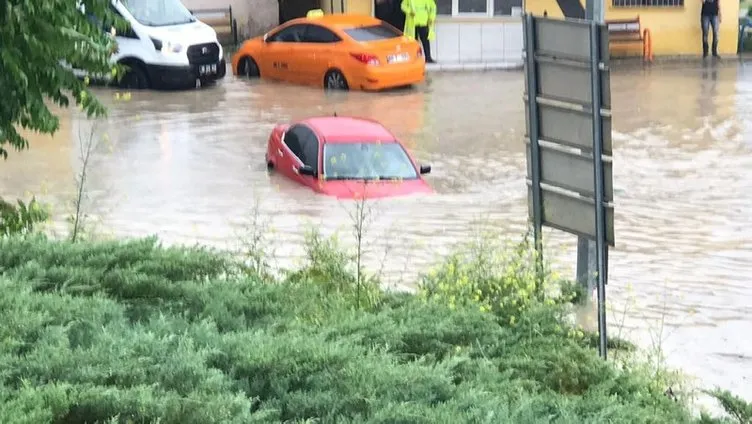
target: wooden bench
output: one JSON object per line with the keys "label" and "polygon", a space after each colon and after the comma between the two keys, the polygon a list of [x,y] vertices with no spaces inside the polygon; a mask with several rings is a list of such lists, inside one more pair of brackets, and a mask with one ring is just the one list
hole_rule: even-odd
{"label": "wooden bench", "polygon": [[238,39],[237,21],[234,19],[231,5],[226,8],[204,9],[199,9],[191,10],[191,13],[198,19],[213,28],[217,33],[220,43],[225,44],[238,45]]}
{"label": "wooden bench", "polygon": [[609,37],[609,43],[620,44],[638,43],[642,44],[643,49],[642,56],[643,60],[653,62],[652,41],[651,34],[649,29],[641,27],[639,15],[633,19],[609,20],[605,21],[608,29]]}

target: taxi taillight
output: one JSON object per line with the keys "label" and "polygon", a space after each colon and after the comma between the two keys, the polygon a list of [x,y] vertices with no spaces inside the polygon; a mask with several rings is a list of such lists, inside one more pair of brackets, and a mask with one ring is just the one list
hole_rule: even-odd
{"label": "taxi taillight", "polygon": [[351,56],[360,62],[369,65],[379,65],[380,63],[378,57],[374,55],[365,53],[351,53]]}

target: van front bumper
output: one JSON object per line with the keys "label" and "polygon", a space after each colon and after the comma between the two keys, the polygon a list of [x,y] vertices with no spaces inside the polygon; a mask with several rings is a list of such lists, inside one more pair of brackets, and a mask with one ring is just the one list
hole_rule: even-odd
{"label": "van front bumper", "polygon": [[196,64],[180,66],[175,66],[155,65],[153,64],[147,65],[147,71],[152,87],[159,87],[190,86],[194,87],[197,79],[201,80],[202,83],[216,81],[223,78],[226,74],[226,62],[224,58],[216,62],[216,73],[208,74],[200,74],[200,66],[206,66]]}

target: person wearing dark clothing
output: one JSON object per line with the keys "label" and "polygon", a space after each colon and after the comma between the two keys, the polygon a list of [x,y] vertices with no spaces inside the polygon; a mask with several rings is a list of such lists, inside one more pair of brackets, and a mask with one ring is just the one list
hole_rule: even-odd
{"label": "person wearing dark clothing", "polygon": [[703,44],[703,57],[707,57],[709,48],[708,39],[708,31],[712,28],[713,37],[712,48],[712,53],[713,57],[719,57],[717,50],[718,46],[718,37],[719,27],[721,20],[721,15],[719,5],[719,0],[703,0],[701,10],[702,46]]}
{"label": "person wearing dark clothing", "polygon": [[419,26],[415,25],[415,31],[416,37],[420,40],[423,50],[425,57],[426,63],[435,63],[431,55],[429,36],[429,26]]}
{"label": "person wearing dark clothing", "polygon": [[405,15],[401,9],[399,0],[375,0],[375,14],[376,18],[380,19],[401,30],[404,28],[405,20]]}
{"label": "person wearing dark clothing", "polygon": [[403,30],[405,25],[406,15],[402,10],[400,1],[396,0],[387,0],[391,3],[392,11],[392,25],[396,28]]}
{"label": "person wearing dark clothing", "polygon": [[392,18],[392,13],[393,5],[391,4],[394,0],[375,0],[375,8],[374,12],[376,18],[384,21],[388,23],[393,25]]}

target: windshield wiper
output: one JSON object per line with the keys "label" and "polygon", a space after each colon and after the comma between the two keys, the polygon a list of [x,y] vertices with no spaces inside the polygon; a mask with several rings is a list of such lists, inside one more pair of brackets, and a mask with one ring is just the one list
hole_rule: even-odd
{"label": "windshield wiper", "polygon": [[366,177],[344,176],[329,176],[326,180],[351,180],[374,181],[392,181],[397,180],[410,179],[396,176],[388,176]]}
{"label": "windshield wiper", "polygon": [[191,20],[186,20],[170,22],[157,24],[149,25],[152,26],[160,26],[158,27],[186,24],[195,22],[197,20],[194,18],[189,19]]}
{"label": "windshield wiper", "polygon": [[330,180],[362,180],[365,178],[360,177],[350,176],[329,176],[325,179]]}

